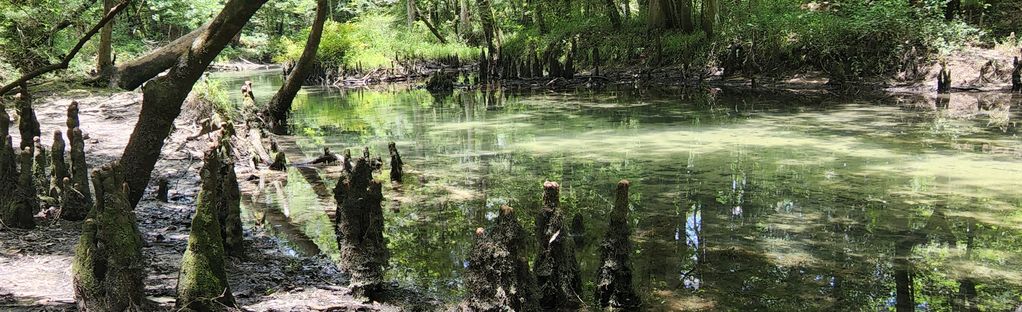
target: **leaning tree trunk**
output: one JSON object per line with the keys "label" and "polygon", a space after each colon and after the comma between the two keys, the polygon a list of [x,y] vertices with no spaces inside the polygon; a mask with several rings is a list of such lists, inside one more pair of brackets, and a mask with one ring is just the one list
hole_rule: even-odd
{"label": "leaning tree trunk", "polygon": [[75,251],[75,257],[72,264],[72,273],[75,296],[79,311],[99,312],[145,311],[144,278],[145,259],[142,254],[143,241],[127,197],[127,187],[121,167],[115,162],[93,172],[93,181],[96,188],[96,204],[88,219],[84,223],[81,236]]}
{"label": "leaning tree trunk", "polygon": [[313,24],[303,52],[300,58],[288,76],[285,82],[278,91],[268,103],[268,114],[271,131],[278,134],[282,134],[286,133],[288,129],[287,120],[290,114],[292,103],[294,99],[311,70],[316,59],[317,50],[321,39],[325,21],[327,16],[327,5],[326,0],[317,0],[317,5],[316,18]]}
{"label": "leaning tree trunk", "polygon": [[225,265],[226,254],[219,215],[223,208],[223,170],[224,162],[222,149],[218,146],[206,152],[203,166],[200,171],[201,187],[198,197],[196,211],[193,217],[187,248],[182,259],[177,288],[176,309],[190,311],[223,311],[228,307],[234,306],[234,299],[228,283]]}
{"label": "leaning tree trunk", "polygon": [[175,65],[181,56],[190,49],[194,40],[207,31],[210,24],[205,24],[195,30],[176,39],[168,44],[154,50],[137,59],[119,64],[112,71],[109,85],[116,86],[124,90],[133,90],[137,88],[147,81]]}
{"label": "leaning tree trunk", "polygon": [[267,0],[230,0],[216,18],[211,22],[206,30],[196,38],[194,44],[190,45],[187,53],[183,53],[166,75],[154,79],[143,87],[143,101],[139,118],[121,158],[125,170],[134,173],[127,177],[130,190],[129,198],[133,206],[139,202],[150,180],[152,171],[159,157],[165,140],[170,134],[174,121],[180,113],[183,101],[211,62],[244,26],[252,16]]}

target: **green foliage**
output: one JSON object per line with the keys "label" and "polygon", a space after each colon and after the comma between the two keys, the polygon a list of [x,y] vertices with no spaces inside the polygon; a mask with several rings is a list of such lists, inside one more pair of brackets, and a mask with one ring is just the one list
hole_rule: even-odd
{"label": "green foliage", "polygon": [[[358,17],[352,21],[344,23],[327,21],[316,57],[326,66],[353,67],[360,66],[365,69],[392,67],[395,58],[403,59],[413,57],[430,60],[453,56],[457,56],[463,59],[473,59],[478,52],[464,43],[457,42],[446,44],[437,43],[425,26],[419,25],[412,29],[398,25],[397,16],[386,14],[369,14]],[[276,62],[284,62],[298,59],[302,53],[309,30],[305,29],[297,38],[282,38],[277,42],[278,52],[272,59]]]}
{"label": "green foliage", "polygon": [[210,109],[209,114],[218,116],[225,121],[236,120],[242,115],[236,102],[231,100],[225,84],[221,81],[217,79],[205,78],[201,83],[197,83],[193,88],[193,93],[196,99]]}

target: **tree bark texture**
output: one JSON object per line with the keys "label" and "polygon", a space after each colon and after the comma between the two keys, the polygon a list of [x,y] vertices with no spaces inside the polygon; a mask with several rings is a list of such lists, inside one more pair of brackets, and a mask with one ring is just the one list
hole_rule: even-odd
{"label": "tree bark texture", "polygon": [[151,173],[159,157],[165,140],[170,134],[174,121],[180,113],[182,104],[195,83],[213,60],[267,0],[232,0],[226,3],[222,11],[194,41],[166,75],[151,80],[143,89],[143,101],[139,118],[121,158],[121,163],[126,171],[134,173],[127,177],[130,190],[129,197],[132,206],[137,205],[147,187]]}

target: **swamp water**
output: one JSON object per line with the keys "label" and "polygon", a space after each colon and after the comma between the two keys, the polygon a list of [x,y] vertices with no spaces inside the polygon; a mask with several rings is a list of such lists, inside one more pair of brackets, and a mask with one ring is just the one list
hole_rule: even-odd
{"label": "swamp water", "polygon": [[[587,302],[592,302],[601,241],[607,226],[617,180],[631,180],[632,267],[635,284],[649,310],[829,311],[925,310],[1012,310],[1022,301],[1022,139],[1018,136],[1019,99],[1004,95],[956,95],[940,103],[925,99],[779,95],[722,90],[644,90],[502,93],[463,90],[440,96],[402,85],[368,90],[304,89],[295,102],[293,143],[306,155],[287,155],[292,162],[316,157],[324,146],[336,151],[367,146],[384,158],[387,172],[386,143],[396,141],[405,164],[405,183],[399,190],[384,182],[386,231],[392,255],[388,276],[397,283],[422,289],[453,303],[465,294],[461,281],[476,227],[487,227],[505,202],[519,210],[518,216],[529,232],[540,207],[543,180],[560,181],[565,215],[582,219],[573,228]],[[290,168],[284,190],[253,198],[246,195],[246,213],[252,216],[253,205],[261,206],[272,231],[297,252],[339,255],[331,222],[334,206],[330,192],[337,177],[315,168]],[[279,71],[217,74],[233,95],[245,79],[255,81],[257,100],[266,101],[280,84]],[[286,206],[288,216],[271,211]]]}

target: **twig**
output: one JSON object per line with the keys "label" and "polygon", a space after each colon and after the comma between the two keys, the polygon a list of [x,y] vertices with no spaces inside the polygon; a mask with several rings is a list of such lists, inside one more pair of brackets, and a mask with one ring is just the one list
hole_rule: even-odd
{"label": "twig", "polygon": [[16,87],[43,74],[60,69],[66,69],[71,61],[89,40],[133,0],[125,0],[114,7],[88,32],[77,43],[62,59],[60,63],[48,65],[35,70],[0,88],[0,96],[5,95]]}

